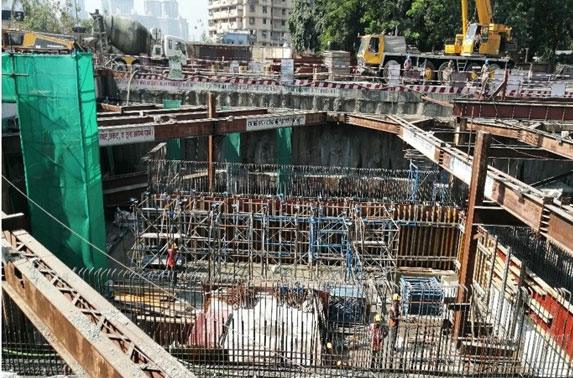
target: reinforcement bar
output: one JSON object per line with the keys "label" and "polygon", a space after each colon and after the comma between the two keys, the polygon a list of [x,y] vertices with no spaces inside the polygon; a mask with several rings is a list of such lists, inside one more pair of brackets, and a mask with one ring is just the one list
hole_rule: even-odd
{"label": "reinforcement bar", "polygon": [[[573,254],[573,243],[571,242],[573,233],[573,206],[563,204],[559,200],[546,196],[543,192],[516,179],[488,165],[487,176],[485,186],[485,197],[497,203],[507,211],[530,227],[544,236],[569,253]],[[454,147],[402,118],[390,115],[385,118],[355,114],[335,114],[330,118],[350,125],[358,126],[396,134],[407,143],[416,149],[429,159],[448,171],[466,184],[470,183],[472,172],[472,158]]]}
{"label": "reinforcement bar", "polygon": [[7,248],[3,248],[3,291],[10,296],[25,314],[43,334],[54,348],[79,376],[91,377],[194,377],[192,373],[142,331],[117,309],[24,230],[3,231],[3,245],[8,244]]}

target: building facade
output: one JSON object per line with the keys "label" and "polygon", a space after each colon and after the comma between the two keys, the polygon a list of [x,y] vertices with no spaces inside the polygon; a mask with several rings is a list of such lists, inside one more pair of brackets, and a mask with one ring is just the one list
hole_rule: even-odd
{"label": "building facade", "polygon": [[209,35],[211,39],[216,40],[218,35],[238,31],[247,31],[250,35],[249,41],[251,45],[266,46],[284,46],[285,43],[290,44],[290,36],[288,32],[288,21],[294,0],[209,0]]}
{"label": "building facade", "polygon": [[163,35],[172,35],[187,40],[189,39],[189,25],[187,19],[180,17],[177,0],[144,0],[144,15],[135,15],[135,18],[145,26],[150,29],[155,27],[161,29]]}

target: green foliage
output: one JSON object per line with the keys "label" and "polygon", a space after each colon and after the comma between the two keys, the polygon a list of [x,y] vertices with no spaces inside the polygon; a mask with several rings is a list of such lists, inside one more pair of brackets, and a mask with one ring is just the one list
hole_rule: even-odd
{"label": "green foliage", "polygon": [[69,34],[75,24],[75,18],[71,13],[71,0],[23,0],[22,4],[24,8],[25,16],[23,27],[28,30],[43,32]]}
{"label": "green foliage", "polygon": [[315,52],[319,47],[319,41],[318,36],[320,33],[320,26],[315,21],[321,17],[318,13],[318,8],[315,4],[315,0],[295,0],[292,13],[288,21],[288,25],[289,31],[292,37],[294,51],[308,51]]}
{"label": "green foliage", "polygon": [[[461,0],[296,0],[289,24],[289,28],[293,36],[293,46],[295,50],[315,49],[315,40],[319,40],[320,49],[340,49],[355,52],[358,46],[358,34],[379,33],[405,35],[409,44],[415,45],[422,51],[438,51],[443,49],[444,44],[452,42],[456,34],[461,33]],[[529,56],[536,54],[552,60],[556,49],[567,49],[573,47],[573,1],[553,0],[492,0],[494,22],[511,26],[514,40],[520,48],[529,48]],[[476,20],[475,2],[469,0],[469,20]]]}

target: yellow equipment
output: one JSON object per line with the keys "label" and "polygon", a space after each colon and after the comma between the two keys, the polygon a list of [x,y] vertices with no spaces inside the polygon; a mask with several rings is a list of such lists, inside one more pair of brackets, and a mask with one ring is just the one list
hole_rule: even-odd
{"label": "yellow equipment", "polygon": [[53,51],[71,51],[76,47],[76,43],[72,37],[63,35],[36,32],[11,29],[2,29],[2,47],[4,51],[16,50],[17,51],[40,51],[44,50]]}
{"label": "yellow equipment", "polygon": [[468,56],[477,54],[488,56],[501,56],[506,49],[506,45],[510,45],[512,40],[511,32],[512,28],[503,24],[496,24],[493,20],[493,14],[490,0],[476,0],[476,9],[479,23],[468,23],[468,4],[467,0],[461,0],[462,16],[462,34],[456,35],[454,44],[445,45],[444,50],[445,54]]}
{"label": "yellow equipment", "polygon": [[383,55],[405,55],[407,52],[406,41],[404,36],[385,36],[381,34],[371,34],[367,35],[361,36],[361,43],[357,54],[358,64],[359,66],[364,68],[369,67],[377,67],[381,65]]}
{"label": "yellow equipment", "polygon": [[401,299],[400,295],[398,294],[394,294],[392,298],[394,302],[395,301],[400,301]]}

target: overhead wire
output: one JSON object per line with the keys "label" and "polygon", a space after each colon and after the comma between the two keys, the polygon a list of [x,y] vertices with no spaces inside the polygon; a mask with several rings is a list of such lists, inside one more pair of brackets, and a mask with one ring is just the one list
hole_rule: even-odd
{"label": "overhead wire", "polygon": [[[99,253],[103,254],[116,263],[130,272],[147,282],[160,291],[176,300],[180,299],[176,295],[152,281],[143,275],[110,255],[65,224],[31,198],[7,178],[3,174],[1,178],[31,203],[51,218],[57,223],[73,234],[92,248]],[[286,357],[286,353],[277,352],[261,344],[249,335],[246,335],[231,328],[226,324],[224,324],[228,331],[230,331],[237,335],[252,341],[259,346],[280,358],[290,362],[295,366],[305,369],[305,367],[290,358]],[[201,309],[189,304],[189,308],[196,311],[201,311]]]}

